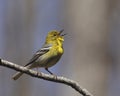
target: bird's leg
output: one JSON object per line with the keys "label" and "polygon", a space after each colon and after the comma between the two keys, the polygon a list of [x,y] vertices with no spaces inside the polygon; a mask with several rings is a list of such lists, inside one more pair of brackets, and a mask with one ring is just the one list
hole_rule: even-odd
{"label": "bird's leg", "polygon": [[52,72],[47,69],[49,68],[45,68],[46,72],[47,71],[52,75],[54,74]]}
{"label": "bird's leg", "polygon": [[54,76],[55,79],[57,79],[57,76],[54,74],[49,70],[47,69],[49,68],[45,68],[45,70],[49,72],[50,74]]}

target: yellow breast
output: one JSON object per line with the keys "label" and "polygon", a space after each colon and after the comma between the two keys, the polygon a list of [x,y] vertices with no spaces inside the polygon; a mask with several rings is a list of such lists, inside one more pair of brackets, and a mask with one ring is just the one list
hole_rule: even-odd
{"label": "yellow breast", "polygon": [[62,49],[64,48],[58,47],[58,52],[62,54],[63,54],[64,50]]}

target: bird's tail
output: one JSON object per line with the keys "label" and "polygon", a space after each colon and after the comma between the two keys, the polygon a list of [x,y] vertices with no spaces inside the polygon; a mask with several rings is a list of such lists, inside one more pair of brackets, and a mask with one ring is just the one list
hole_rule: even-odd
{"label": "bird's tail", "polygon": [[[12,77],[13,81],[14,80],[20,79],[18,78],[24,74],[25,73],[19,72],[15,73]],[[27,65],[23,66],[29,69],[31,69],[33,67],[31,66],[32,64],[29,65],[25,66]]]}
{"label": "bird's tail", "polygon": [[14,80],[17,80],[19,77],[23,75],[23,73],[22,72],[18,72],[16,73],[12,76],[13,81]]}

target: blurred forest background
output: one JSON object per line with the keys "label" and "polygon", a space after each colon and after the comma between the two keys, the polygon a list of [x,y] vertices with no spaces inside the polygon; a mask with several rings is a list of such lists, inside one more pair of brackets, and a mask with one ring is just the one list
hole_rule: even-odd
{"label": "blurred forest background", "polygon": [[[64,46],[65,52],[61,60],[55,66],[50,69],[53,73],[67,77],[77,81],[78,82],[95,96],[118,96],[120,93],[120,41],[120,0],[0,0],[0,57],[2,58],[20,65],[25,65],[36,51],[41,47],[44,42],[45,37],[48,31],[55,29],[60,30],[64,28],[65,32],[69,34],[65,36]],[[66,85],[58,84],[31,77],[27,75],[22,76],[19,80],[15,81],[12,80],[11,77],[16,71],[6,68],[0,67],[0,96],[79,96],[79,94],[74,90]],[[40,71],[47,73],[47,72],[40,67]]]}

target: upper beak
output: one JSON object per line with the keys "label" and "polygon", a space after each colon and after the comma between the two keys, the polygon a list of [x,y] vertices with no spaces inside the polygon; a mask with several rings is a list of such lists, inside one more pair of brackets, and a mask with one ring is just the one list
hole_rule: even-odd
{"label": "upper beak", "polygon": [[59,31],[61,32],[58,34],[60,34],[65,30],[63,29]]}
{"label": "upper beak", "polygon": [[63,29],[59,31],[61,32],[59,33],[61,36],[65,36],[67,34],[60,34],[63,33],[64,29]]}

